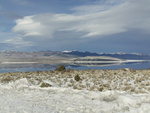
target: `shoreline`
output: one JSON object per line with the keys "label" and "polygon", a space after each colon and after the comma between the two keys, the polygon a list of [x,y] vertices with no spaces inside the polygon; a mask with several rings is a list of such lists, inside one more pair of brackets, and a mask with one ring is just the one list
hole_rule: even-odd
{"label": "shoreline", "polygon": [[10,62],[4,61],[6,62],[1,62],[1,64],[33,64],[38,62]]}

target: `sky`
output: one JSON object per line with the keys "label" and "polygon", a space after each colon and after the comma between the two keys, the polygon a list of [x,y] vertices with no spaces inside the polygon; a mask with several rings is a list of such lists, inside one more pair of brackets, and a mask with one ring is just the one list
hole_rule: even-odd
{"label": "sky", "polygon": [[130,53],[141,53],[150,54],[150,6],[150,0],[0,0],[0,50],[23,51],[39,51],[44,50],[61,51],[72,50],[87,51],[103,53],[123,52]]}

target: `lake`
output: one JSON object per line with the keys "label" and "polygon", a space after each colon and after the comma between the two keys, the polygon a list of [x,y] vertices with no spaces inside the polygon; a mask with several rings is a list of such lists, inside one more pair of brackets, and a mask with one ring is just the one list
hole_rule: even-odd
{"label": "lake", "polygon": [[65,64],[31,64],[33,63],[29,64],[4,64],[6,65],[2,64],[0,66],[0,73],[11,72],[19,72],[36,71],[42,71],[55,70],[58,66],[63,65],[65,65],[67,69],[83,70],[92,69],[105,69],[103,70],[110,69],[118,69],[123,68],[140,69],[146,69],[150,68],[150,61],[145,61],[147,62],[129,62],[121,64],[99,64],[101,63],[94,65],[96,64],[81,65],[73,64],[75,65]]}

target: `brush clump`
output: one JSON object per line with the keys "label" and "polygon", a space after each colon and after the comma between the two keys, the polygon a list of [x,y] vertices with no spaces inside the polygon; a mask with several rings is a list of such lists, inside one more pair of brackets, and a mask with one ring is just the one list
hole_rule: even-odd
{"label": "brush clump", "polygon": [[[134,93],[149,93],[150,91],[150,71],[149,69],[145,70],[122,69],[114,70],[74,70],[70,69],[66,70],[65,66],[61,66],[56,69],[56,71],[41,71],[31,72],[5,73],[1,73],[0,76],[0,82],[3,84],[7,84],[11,82],[15,82],[17,80],[24,78],[26,78],[31,86],[33,85],[37,85],[42,88],[47,87],[57,87],[70,88],[80,90],[99,91],[116,90],[129,92]],[[45,81],[47,82],[42,82]]]}

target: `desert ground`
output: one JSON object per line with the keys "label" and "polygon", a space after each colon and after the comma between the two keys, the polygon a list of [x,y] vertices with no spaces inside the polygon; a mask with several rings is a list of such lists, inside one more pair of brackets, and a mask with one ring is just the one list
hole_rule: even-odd
{"label": "desert ground", "polygon": [[8,73],[1,73],[0,76],[0,81],[2,84],[6,84],[10,82],[15,81],[22,78],[26,78],[30,84],[31,85],[38,85],[41,87],[57,87],[70,88],[80,90],[98,91],[115,90],[124,91],[134,93],[149,93],[150,91],[150,71],[149,69],[145,70],[124,69],[112,70],[73,70],[69,69],[65,71],[44,71],[28,72]]}
{"label": "desert ground", "polygon": [[0,112],[3,113],[64,113],[148,113],[150,110],[150,69],[144,70],[123,69],[113,70],[74,70],[70,69],[66,70],[65,69],[61,70],[57,69],[56,71],[44,71],[28,72],[6,73],[0,73]]}

